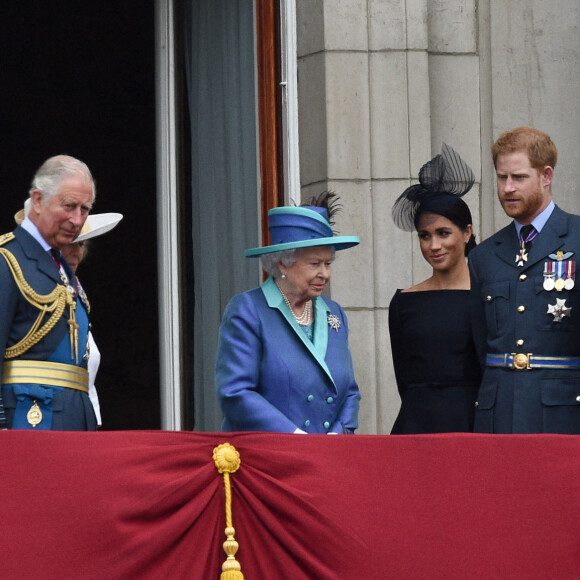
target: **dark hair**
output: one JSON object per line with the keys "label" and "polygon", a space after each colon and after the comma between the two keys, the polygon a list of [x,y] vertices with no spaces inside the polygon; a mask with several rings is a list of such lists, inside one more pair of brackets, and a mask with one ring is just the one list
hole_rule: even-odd
{"label": "dark hair", "polygon": [[[462,232],[466,231],[468,226],[473,224],[472,216],[468,205],[457,195],[442,192],[425,197],[418,207],[414,217],[415,230],[418,230],[419,219],[422,215],[428,213],[442,216],[449,220],[459,228]],[[465,246],[465,257],[477,245],[473,231],[471,237]]]}

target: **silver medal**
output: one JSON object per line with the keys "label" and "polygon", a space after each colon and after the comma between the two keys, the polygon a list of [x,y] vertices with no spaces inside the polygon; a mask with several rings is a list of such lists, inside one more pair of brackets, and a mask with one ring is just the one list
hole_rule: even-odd
{"label": "silver medal", "polygon": [[566,306],[566,300],[557,298],[556,300],[556,304],[552,305],[548,305],[547,315],[548,314],[554,315],[554,322],[561,322],[563,318],[567,316],[570,317],[572,308]]}

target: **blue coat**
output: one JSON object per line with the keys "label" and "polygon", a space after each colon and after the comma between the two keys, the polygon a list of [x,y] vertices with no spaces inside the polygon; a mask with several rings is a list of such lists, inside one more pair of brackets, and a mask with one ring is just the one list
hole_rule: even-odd
{"label": "blue coat", "polygon": [[[486,341],[480,345],[481,354],[530,353],[540,356],[580,357],[580,280],[577,276],[573,290],[544,290],[544,263],[554,261],[548,256],[559,250],[574,253],[569,259],[576,262],[580,256],[580,216],[569,214],[556,207],[529,251],[528,258],[523,267],[517,267],[516,258],[520,248],[514,223],[512,223],[482,243],[469,254],[469,263],[473,290],[478,293],[484,320]],[[564,369],[542,368],[519,370],[486,366],[478,397],[475,416],[475,431],[491,433],[580,433],[580,369]],[[570,315],[558,322],[548,308],[557,305],[557,299],[565,301],[565,306],[571,308]]]}
{"label": "blue coat", "polygon": [[[0,295],[2,299],[0,306],[0,370],[4,360],[5,349],[19,342],[28,332],[40,311],[30,304],[24,297],[16,284],[5,259],[0,256]],[[19,225],[14,232],[14,239],[2,245],[14,255],[20,266],[25,279],[35,292],[43,295],[51,293],[57,284],[61,283],[60,274],[48,254],[34,238]],[[96,430],[96,420],[88,395],[81,391],[56,387],[51,389],[53,393],[52,399],[47,398],[43,414],[48,418],[35,429],[51,428],[57,430]],[[69,337],[69,311],[68,306],[54,328],[35,345],[14,360],[24,359],[56,362],[75,365],[75,361],[71,360]],[[12,427],[17,408],[30,407],[33,401],[20,394],[18,399],[15,393],[15,387],[2,385],[3,401],[8,421],[8,428]],[[81,301],[77,298],[76,318],[79,325],[79,360],[84,355],[88,333],[88,318]],[[73,284],[75,279],[70,267],[66,263],[69,278]],[[50,425],[44,424],[51,416]],[[29,428],[25,422],[24,427]]]}
{"label": "blue coat", "polygon": [[[294,319],[283,299],[273,279],[269,278],[261,287],[235,296],[227,306],[220,326],[216,373],[216,390],[224,415],[223,429],[227,431],[271,431],[292,433],[298,428],[309,433],[352,432],[357,428],[360,393],[355,380],[351,356],[348,345],[348,327],[346,315],[337,303],[322,297],[314,299],[315,313],[314,340],[310,341]],[[337,328],[332,328],[329,322],[338,319]]]}

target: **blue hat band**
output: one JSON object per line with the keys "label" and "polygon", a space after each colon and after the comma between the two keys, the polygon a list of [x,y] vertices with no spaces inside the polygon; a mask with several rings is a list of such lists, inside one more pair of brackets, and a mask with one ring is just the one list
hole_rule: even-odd
{"label": "blue hat band", "polygon": [[328,238],[334,236],[330,226],[316,219],[313,219],[305,215],[285,214],[269,215],[269,228],[272,245],[322,238]]}
{"label": "blue hat band", "polygon": [[357,245],[360,241],[357,236],[334,236],[328,220],[328,214],[325,208],[309,206],[292,207],[282,207],[272,208],[268,213],[271,245],[262,247],[248,249],[243,253],[250,258],[268,253],[312,247],[321,245],[332,246],[337,250],[341,250]]}

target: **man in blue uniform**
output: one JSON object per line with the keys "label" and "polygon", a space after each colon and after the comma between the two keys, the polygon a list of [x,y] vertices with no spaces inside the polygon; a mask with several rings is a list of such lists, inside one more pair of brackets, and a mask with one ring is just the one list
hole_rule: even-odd
{"label": "man in blue uniform", "polygon": [[514,221],[478,246],[469,256],[472,288],[477,294],[484,313],[486,339],[482,351],[486,366],[476,405],[475,431],[491,433],[580,433],[580,291],[575,280],[576,261],[580,251],[580,217],[566,213],[555,205],[552,199],[551,185],[557,160],[557,149],[548,135],[530,127],[521,127],[503,133],[491,148],[497,176],[498,198],[504,210]]}
{"label": "man in blue uniform", "polygon": [[69,156],[61,155],[48,159],[37,171],[30,190],[30,212],[14,232],[0,236],[0,346],[2,370],[2,400],[0,404],[0,428],[71,430],[96,430],[95,416],[88,394],[88,382],[86,345],[89,327],[87,308],[77,290],[74,274],[60,254],[61,249],[75,240],[81,230],[95,199],[95,184],[88,168],[83,162]]}

